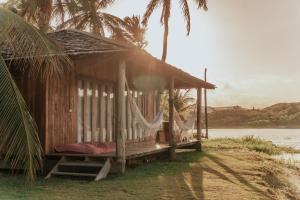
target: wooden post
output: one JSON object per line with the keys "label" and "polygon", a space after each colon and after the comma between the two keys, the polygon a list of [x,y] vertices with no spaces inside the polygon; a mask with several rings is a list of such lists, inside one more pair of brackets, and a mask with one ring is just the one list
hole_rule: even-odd
{"label": "wooden post", "polygon": [[156,103],[156,110],[155,115],[160,111],[161,101],[161,94],[159,90],[157,90]]}
{"label": "wooden post", "polygon": [[132,117],[131,113],[132,114],[130,102],[129,99],[130,101],[130,97],[132,97],[132,95],[130,91],[127,91],[127,140],[132,140],[132,127],[131,129],[132,125],[131,127],[132,123],[132,118],[131,115]]}
{"label": "wooden post", "polygon": [[170,151],[170,159],[173,160],[175,159],[176,155],[175,151],[176,149],[176,144],[174,136],[174,78],[172,77],[169,84],[169,145],[171,146]]}
{"label": "wooden post", "polygon": [[[142,114],[143,114],[142,103],[141,92],[139,91],[137,91],[137,103],[138,107]],[[137,123],[137,129],[136,127],[137,133],[137,137],[139,141],[142,141],[142,129],[139,123]]]}
{"label": "wooden post", "polygon": [[83,82],[84,88],[84,101],[83,114],[84,112],[83,117],[83,132],[84,136],[83,143],[88,142],[88,122],[89,124],[88,115],[89,115],[88,110],[88,82],[86,81]]}
{"label": "wooden post", "polygon": [[[208,120],[207,105],[207,90],[205,87],[204,91],[205,109],[205,122],[206,134],[205,136],[208,140]],[[207,68],[205,68],[205,82],[207,82]]]}
{"label": "wooden post", "polygon": [[92,132],[92,136],[91,138],[92,142],[97,142],[99,138],[98,137],[98,130],[97,123],[98,111],[97,107],[98,103],[98,95],[99,97],[98,90],[98,85],[96,83],[92,83],[92,89],[93,87],[92,96]]}
{"label": "wooden post", "polygon": [[125,81],[126,77],[125,76],[126,64],[124,60],[119,61],[118,71],[118,75],[117,80],[118,81],[117,86],[117,103],[116,107],[117,111],[117,114],[116,119],[117,117],[116,126],[116,147],[117,167],[118,171],[122,174],[125,173],[126,157],[125,150],[126,134],[125,136],[126,120],[125,115],[126,111],[125,96]]}
{"label": "wooden post", "polygon": [[200,151],[202,150],[201,137],[202,137],[201,118],[201,114],[202,116],[201,110],[202,104],[201,106],[202,102],[202,88],[198,88],[197,91],[197,138],[198,142],[196,146],[196,149]]}
{"label": "wooden post", "polygon": [[104,94],[105,90],[105,85],[101,85],[99,90],[100,106],[100,112],[99,110],[100,118],[100,140],[101,142],[105,142],[106,140],[107,135],[106,134],[106,128],[105,123],[106,117],[105,100]]}
{"label": "wooden post", "polygon": [[[132,121],[131,119],[132,123],[132,138],[134,142],[137,138],[137,129],[136,120],[134,115],[132,115]],[[137,102],[136,101],[136,91],[133,91],[132,96],[133,101]]]}
{"label": "wooden post", "polygon": [[113,115],[112,111],[113,107],[113,101],[112,97],[113,91],[112,86],[109,85],[107,88],[107,97],[106,118],[107,116],[106,123],[106,132],[107,136],[106,138],[108,142],[112,142],[113,141],[112,128],[113,130],[112,126],[113,120],[112,122]]}

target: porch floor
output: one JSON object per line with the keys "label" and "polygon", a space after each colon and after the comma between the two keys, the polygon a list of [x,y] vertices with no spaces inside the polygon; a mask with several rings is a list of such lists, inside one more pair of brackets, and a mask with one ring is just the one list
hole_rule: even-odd
{"label": "porch floor", "polygon": [[[139,143],[127,144],[126,149],[126,159],[128,160],[146,156],[160,153],[168,151],[171,147],[170,145],[166,144],[156,144],[152,142],[151,143],[147,142],[149,143]],[[80,157],[84,156],[97,158],[112,158],[116,157],[115,151],[110,153],[94,154],[84,154],[64,153],[50,153],[46,155],[46,158],[52,158],[64,156],[73,157]],[[194,145],[199,141],[196,140],[182,143],[177,143],[176,149],[177,148],[188,148]]]}

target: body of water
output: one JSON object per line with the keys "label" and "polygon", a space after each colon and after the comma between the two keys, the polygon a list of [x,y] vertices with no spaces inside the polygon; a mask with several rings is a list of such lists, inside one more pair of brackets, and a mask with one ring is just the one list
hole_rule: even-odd
{"label": "body of water", "polygon": [[280,145],[287,146],[295,148],[300,149],[300,129],[209,129],[209,138],[224,137],[237,137],[250,136],[252,135],[260,138],[266,140],[271,141],[275,144]]}
{"label": "body of water", "polygon": [[[237,137],[250,136],[252,135],[268,141],[272,141],[273,143],[277,145],[293,147],[293,148],[300,149],[300,129],[209,129],[209,138],[229,137],[233,137],[233,138]],[[300,154],[285,154],[281,155],[275,157],[278,159],[280,159],[285,161],[291,164],[296,164],[294,165],[300,166]]]}

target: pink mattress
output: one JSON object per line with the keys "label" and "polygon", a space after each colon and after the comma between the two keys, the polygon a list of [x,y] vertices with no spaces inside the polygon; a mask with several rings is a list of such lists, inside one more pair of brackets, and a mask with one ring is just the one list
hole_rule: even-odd
{"label": "pink mattress", "polygon": [[79,143],[76,143],[72,144],[60,145],[55,147],[55,151],[59,153],[70,153],[89,154],[98,154],[115,152],[115,150],[116,148],[114,143],[101,143],[95,144],[85,143],[87,144]]}

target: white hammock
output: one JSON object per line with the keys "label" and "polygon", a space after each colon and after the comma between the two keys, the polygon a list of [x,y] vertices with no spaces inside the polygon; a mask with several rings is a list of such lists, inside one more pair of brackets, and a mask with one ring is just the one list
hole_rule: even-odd
{"label": "white hammock", "polygon": [[174,119],[178,127],[181,131],[186,131],[193,130],[194,128],[195,123],[197,115],[196,117],[196,109],[194,109],[193,113],[187,118],[186,122],[183,122],[178,112],[175,108],[174,106]]}
{"label": "white hammock", "polygon": [[162,123],[163,119],[163,111],[161,108],[160,110],[157,114],[152,122],[148,122],[144,117],[139,108],[137,104],[134,100],[132,96],[131,97],[130,92],[126,79],[127,96],[130,106],[133,116],[138,124],[140,125],[142,129],[146,130],[147,132],[150,131],[155,133],[155,131],[159,129]]}

